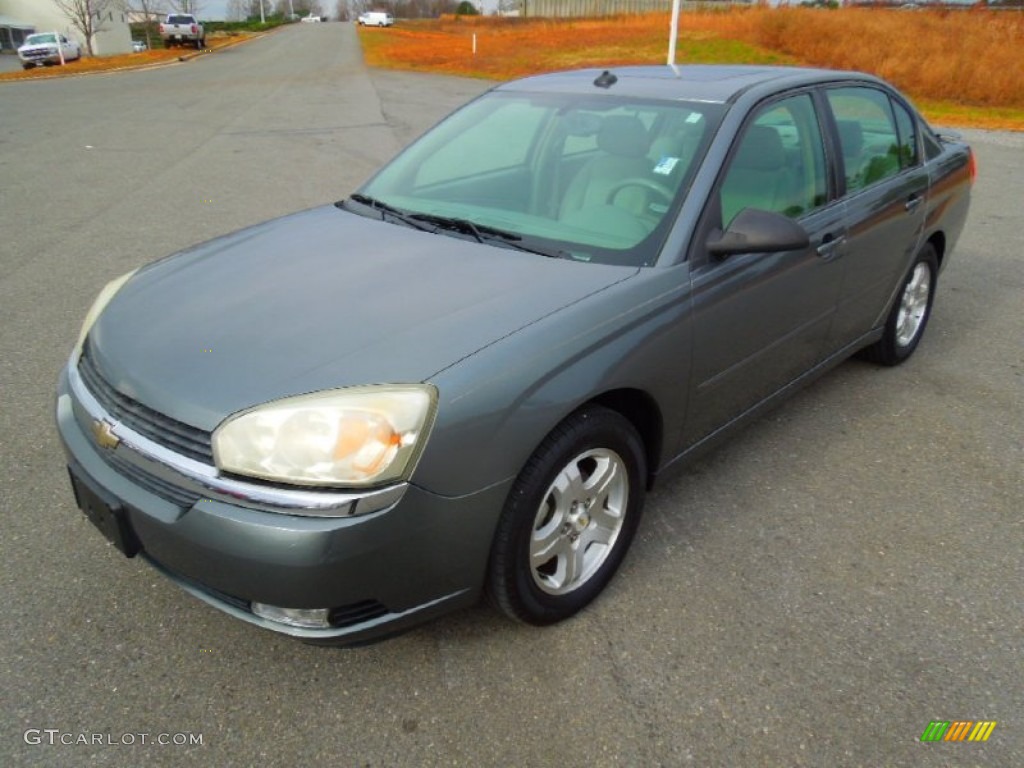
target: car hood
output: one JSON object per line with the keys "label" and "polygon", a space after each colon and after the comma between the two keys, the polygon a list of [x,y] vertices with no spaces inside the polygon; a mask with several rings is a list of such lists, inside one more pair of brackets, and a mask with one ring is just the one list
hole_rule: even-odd
{"label": "car hood", "polygon": [[549,314],[637,273],[635,268],[598,265],[544,257],[389,224],[326,206],[262,224],[196,247],[143,268],[115,296],[89,332],[88,353],[107,381],[127,396],[186,423],[210,431],[233,412],[286,396],[352,385],[419,382]]}

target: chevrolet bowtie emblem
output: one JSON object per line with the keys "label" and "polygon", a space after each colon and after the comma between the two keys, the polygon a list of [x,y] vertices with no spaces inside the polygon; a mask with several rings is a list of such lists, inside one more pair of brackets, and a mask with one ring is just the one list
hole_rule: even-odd
{"label": "chevrolet bowtie emblem", "polygon": [[92,425],[92,433],[97,443],[103,448],[111,450],[117,447],[121,441],[113,432],[113,425],[104,420],[96,419]]}

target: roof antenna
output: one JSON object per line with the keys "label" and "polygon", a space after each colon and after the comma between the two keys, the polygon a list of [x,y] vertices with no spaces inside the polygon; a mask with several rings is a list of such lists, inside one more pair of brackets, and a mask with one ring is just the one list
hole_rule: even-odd
{"label": "roof antenna", "polygon": [[598,87],[607,89],[616,83],[618,79],[616,75],[605,69],[593,82],[593,84]]}

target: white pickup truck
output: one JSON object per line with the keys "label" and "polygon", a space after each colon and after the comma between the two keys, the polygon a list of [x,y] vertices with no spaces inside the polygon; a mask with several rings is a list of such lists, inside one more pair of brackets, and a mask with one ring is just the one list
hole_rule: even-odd
{"label": "white pickup truck", "polygon": [[81,47],[78,42],[57,33],[40,33],[30,35],[26,38],[24,44],[18,48],[17,53],[24,69],[30,69],[40,64],[47,65],[58,64],[62,62],[61,53],[64,61],[76,60],[81,58]]}
{"label": "white pickup truck", "polygon": [[169,14],[164,22],[159,25],[160,34],[166,47],[188,44],[193,45],[197,50],[205,47],[205,32],[204,28],[193,15],[185,14]]}

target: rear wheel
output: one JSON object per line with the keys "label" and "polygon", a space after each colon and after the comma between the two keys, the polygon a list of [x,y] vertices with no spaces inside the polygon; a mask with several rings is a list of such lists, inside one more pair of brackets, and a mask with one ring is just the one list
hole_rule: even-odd
{"label": "rear wheel", "polygon": [[863,356],[871,361],[888,366],[895,366],[907,360],[914,352],[924,333],[931,312],[938,272],[938,260],[933,246],[929,243],[922,248],[901,285],[900,292],[886,322],[882,338],[874,344],[864,350]]}
{"label": "rear wheel", "polygon": [[645,455],[642,443],[631,423],[615,411],[591,405],[570,416],[541,443],[516,480],[506,502],[493,543],[486,586],[491,601],[509,618],[541,626],[568,618],[592,601],[604,588],[625,556],[640,520],[644,499]]}

